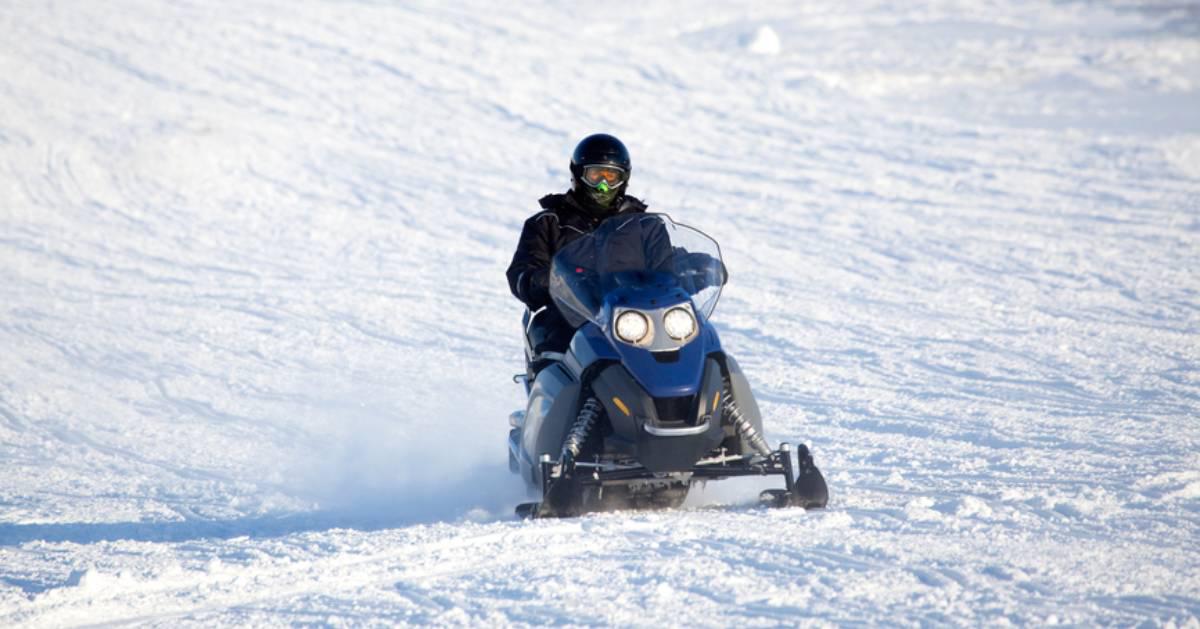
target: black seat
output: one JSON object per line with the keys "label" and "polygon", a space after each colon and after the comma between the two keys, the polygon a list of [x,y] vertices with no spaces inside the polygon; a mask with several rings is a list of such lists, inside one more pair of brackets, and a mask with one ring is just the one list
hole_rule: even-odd
{"label": "black seat", "polygon": [[574,331],[553,307],[545,307],[532,314],[526,309],[522,321],[525,332],[527,371],[531,381],[541,369],[562,358],[562,354],[567,350]]}

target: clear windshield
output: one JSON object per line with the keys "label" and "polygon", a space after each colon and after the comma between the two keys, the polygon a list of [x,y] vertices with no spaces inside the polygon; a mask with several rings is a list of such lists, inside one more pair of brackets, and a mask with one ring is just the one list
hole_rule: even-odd
{"label": "clear windshield", "polygon": [[647,213],[609,218],[595,230],[569,243],[553,259],[550,281],[551,296],[568,322],[575,326],[589,320],[603,327],[602,316],[605,296],[616,289],[625,288],[660,291],[664,294],[683,294],[690,298],[696,311],[708,317],[715,307],[726,277],[717,243],[707,235],[693,228],[675,223],[667,215]]}

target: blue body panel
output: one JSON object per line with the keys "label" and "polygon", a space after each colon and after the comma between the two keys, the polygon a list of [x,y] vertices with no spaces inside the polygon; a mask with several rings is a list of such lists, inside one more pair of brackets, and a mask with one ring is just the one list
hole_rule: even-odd
{"label": "blue body panel", "polygon": [[[576,379],[581,379],[584,370],[599,361],[619,361],[651,397],[658,398],[671,398],[695,395],[700,388],[707,356],[722,350],[717,332],[703,314],[696,312],[699,334],[680,349],[674,360],[660,362],[652,351],[613,339],[611,332],[591,322],[586,322],[578,329],[571,342],[565,365]],[[614,300],[625,306],[647,309],[669,307],[673,296],[649,291],[638,295],[638,299],[629,299],[629,295],[619,293],[605,305],[610,320]]]}
{"label": "blue body panel", "polygon": [[721,351],[720,342],[715,330],[702,315],[697,314],[700,332],[692,341],[680,348],[676,360],[668,362],[659,362],[652,352],[623,342],[611,342],[608,338],[602,337],[603,342],[614,348],[622,363],[639,384],[643,386],[648,394],[655,398],[668,398],[695,395],[700,388],[706,359],[712,353]]}
{"label": "blue body panel", "polygon": [[599,360],[619,360],[620,357],[613,348],[612,344],[599,327],[589,322],[584,324],[576,333],[571,342],[570,349],[574,357],[580,372]]}
{"label": "blue body panel", "polygon": [[693,395],[699,387],[704,365],[703,334],[681,348],[677,360],[673,362],[660,363],[651,352],[623,343],[617,343],[617,352],[621,355],[622,362],[631,375],[643,386],[648,394],[655,398],[666,398]]}

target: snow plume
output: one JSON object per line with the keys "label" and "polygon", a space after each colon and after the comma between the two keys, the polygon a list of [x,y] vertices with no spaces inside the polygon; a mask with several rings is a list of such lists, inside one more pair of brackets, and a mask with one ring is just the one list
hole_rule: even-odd
{"label": "snow plume", "polygon": [[[297,462],[293,491],[313,500],[322,512],[356,527],[396,526],[404,524],[459,519],[490,520],[511,517],[513,507],[523,499],[521,482],[509,473],[504,446],[508,422],[496,413],[503,403],[468,395],[439,400],[427,407],[406,411],[401,405],[359,404],[352,410],[343,409],[331,420],[328,433],[315,435],[310,448],[312,459]],[[456,387],[439,385],[431,390],[452,391]]]}
{"label": "snow plume", "polygon": [[764,489],[779,489],[784,481],[778,476],[736,478],[696,485],[690,490],[684,507],[743,507],[757,503],[759,493]]}

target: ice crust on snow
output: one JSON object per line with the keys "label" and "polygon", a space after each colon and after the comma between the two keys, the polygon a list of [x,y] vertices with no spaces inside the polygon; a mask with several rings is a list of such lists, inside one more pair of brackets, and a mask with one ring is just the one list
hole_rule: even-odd
{"label": "ice crust on snow", "polygon": [[[29,3],[0,6],[0,592],[0,626],[345,624],[710,626],[804,624],[1098,625],[1196,626],[1200,619],[1200,318],[1199,21],[1193,8],[1166,2],[929,4],[662,2],[602,17],[544,1],[506,7],[300,2],[166,4],[134,0],[120,5]],[[523,401],[508,376],[520,369],[519,308],[501,279],[522,223],[543,193],[562,190],[572,144],[594,130],[618,134],[635,154],[631,192],[719,238],[732,277],[713,320],[759,394],[770,441],[807,442],[830,480],[834,501],[827,512],[768,511],[752,503],[763,482],[711,483],[678,512],[601,514],[564,522],[514,522],[510,512],[525,497],[504,463],[505,416]]]}

